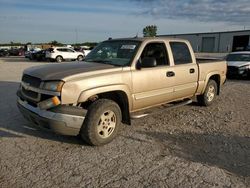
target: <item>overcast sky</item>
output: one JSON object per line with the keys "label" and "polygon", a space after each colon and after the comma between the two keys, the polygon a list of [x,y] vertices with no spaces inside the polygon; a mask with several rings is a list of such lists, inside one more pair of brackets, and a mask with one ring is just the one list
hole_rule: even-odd
{"label": "overcast sky", "polygon": [[245,28],[250,30],[250,5],[249,0],[154,0],[0,0],[0,43],[8,42],[12,41],[17,42],[47,42],[54,40],[65,43],[83,42],[90,41],[101,41],[110,37],[114,38],[121,37],[134,37],[137,33],[142,36],[142,29],[147,25],[153,24],[158,26],[158,34],[172,34],[196,32],[239,30]]}

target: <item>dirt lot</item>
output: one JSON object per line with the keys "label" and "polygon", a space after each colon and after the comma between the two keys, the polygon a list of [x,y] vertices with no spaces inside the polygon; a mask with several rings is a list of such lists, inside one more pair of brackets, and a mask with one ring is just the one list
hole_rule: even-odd
{"label": "dirt lot", "polygon": [[102,147],[91,147],[87,145],[78,138],[61,136],[35,129],[22,117],[17,109],[15,93],[19,84],[23,69],[45,63],[26,62],[22,59],[12,59],[0,59],[0,187],[134,187],[249,187],[250,181],[250,81],[242,80],[231,80],[226,83],[216,103],[210,107],[199,107],[195,103],[177,109],[164,111],[163,113],[142,119],[132,121],[132,126],[124,126],[118,137],[111,143]]}

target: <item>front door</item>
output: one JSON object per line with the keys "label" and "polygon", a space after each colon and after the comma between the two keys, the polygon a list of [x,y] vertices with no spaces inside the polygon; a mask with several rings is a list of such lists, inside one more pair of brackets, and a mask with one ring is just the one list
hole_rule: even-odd
{"label": "front door", "polygon": [[141,55],[140,61],[147,57],[152,57],[156,59],[157,64],[158,65],[154,67],[137,69],[132,72],[133,96],[134,100],[133,107],[133,111],[137,110],[154,105],[164,103],[171,100],[173,97],[174,75],[170,75],[173,70],[169,65],[168,52],[167,54],[165,43],[148,43],[145,47]]}

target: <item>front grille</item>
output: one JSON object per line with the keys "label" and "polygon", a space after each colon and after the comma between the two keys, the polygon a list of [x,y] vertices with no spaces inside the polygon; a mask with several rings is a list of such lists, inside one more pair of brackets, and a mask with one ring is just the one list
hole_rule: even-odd
{"label": "front grille", "polygon": [[[22,86],[21,89],[21,93],[27,100],[28,101],[34,103],[34,102],[36,103],[40,101],[41,96],[42,95],[38,93],[30,90],[25,87]],[[24,74],[22,78],[22,82],[23,82],[27,85],[35,88],[39,88],[41,84],[41,79],[25,74]]]}
{"label": "front grille", "polygon": [[23,87],[22,88],[22,93],[26,96],[33,99],[37,99],[38,97],[38,93],[37,93],[33,91],[27,90]]}
{"label": "front grille", "polygon": [[41,79],[31,76],[24,74],[22,78],[22,81],[29,84],[30,86],[34,87],[39,88],[41,83]]}
{"label": "front grille", "polygon": [[29,90],[29,87],[24,87],[26,86],[30,86],[34,88],[40,88],[41,83],[42,83],[41,79],[31,76],[24,74],[22,78],[22,82],[26,83],[22,85],[21,86],[19,90],[18,95],[21,99],[22,99],[28,102],[28,104],[34,107],[37,107],[37,103],[38,103],[45,100],[50,98],[54,96],[51,95],[43,94],[35,92],[36,91]]}

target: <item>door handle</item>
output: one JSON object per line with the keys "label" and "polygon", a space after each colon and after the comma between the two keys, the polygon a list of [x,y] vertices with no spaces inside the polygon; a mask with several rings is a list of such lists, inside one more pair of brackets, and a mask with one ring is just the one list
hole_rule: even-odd
{"label": "door handle", "polygon": [[167,77],[171,77],[175,76],[175,73],[172,71],[168,71],[166,74]]}
{"label": "door handle", "polygon": [[189,71],[191,74],[194,73],[195,73],[195,69],[191,68]]}

